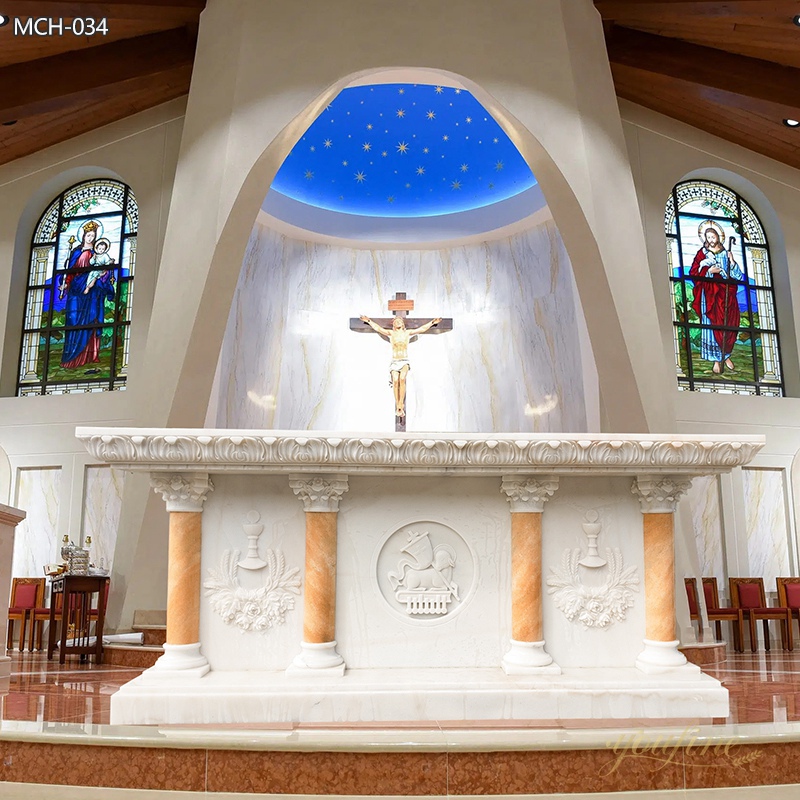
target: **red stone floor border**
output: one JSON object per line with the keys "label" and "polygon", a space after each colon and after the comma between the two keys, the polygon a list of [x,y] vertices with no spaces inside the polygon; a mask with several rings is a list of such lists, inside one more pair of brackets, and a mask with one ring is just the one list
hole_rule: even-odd
{"label": "red stone floor border", "polygon": [[[288,736],[278,745],[241,743],[229,746],[184,740],[180,745],[153,742],[151,727],[141,741],[106,738],[94,726],[108,724],[109,698],[118,687],[139,673],[136,669],[70,661],[62,667],[40,655],[14,652],[9,690],[3,699],[0,739],[0,781],[61,785],[203,792],[345,795],[478,795],[598,792],[770,785],[800,783],[800,725],[792,724],[800,719],[800,655],[774,651],[770,654],[728,654],[727,661],[707,669],[730,689],[732,714],[704,731],[719,732],[710,738],[699,738],[692,728],[648,733],[648,729],[606,730],[590,743],[579,747],[525,744],[525,731],[516,743],[508,746],[510,732],[484,729],[478,745],[414,743],[413,730],[403,745],[347,747],[340,742],[314,750],[293,747]],[[88,743],[58,740],[60,722],[72,729],[86,730]],[[749,723],[771,723],[772,739],[764,734],[764,727]],[[748,740],[747,726],[759,737]]]}

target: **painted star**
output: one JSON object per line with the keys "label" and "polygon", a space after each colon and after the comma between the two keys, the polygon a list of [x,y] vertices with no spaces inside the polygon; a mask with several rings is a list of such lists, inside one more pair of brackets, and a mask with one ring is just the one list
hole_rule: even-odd
{"label": "painted star", "polygon": [[385,150],[381,152],[382,157],[388,157],[388,151]]}
{"label": "painted star", "polygon": [[490,189],[494,189],[494,183],[489,182],[488,187]]}
{"label": "painted star", "polygon": [[498,137],[494,137],[493,139],[493,143],[495,144],[499,143],[499,139]]}
{"label": "painted star", "polygon": [[372,123],[368,123],[366,126],[367,130],[371,130],[373,129],[373,125]]}
{"label": "painted star", "polygon": [[469,116],[465,120],[468,124],[472,122],[472,118]]}
{"label": "painted star", "polygon": [[424,147],[423,149],[423,153],[426,154],[430,153],[429,152],[429,148],[428,147]]}
{"label": "painted star", "polygon": [[399,94],[401,95],[405,93],[405,89],[403,88],[399,88],[398,91]]}
{"label": "painted star", "polygon": [[325,139],[323,143],[326,149],[331,147],[332,145],[332,140],[328,139]]}
{"label": "painted star", "polygon": [[426,115],[427,119],[431,120],[435,119],[435,112],[431,110],[429,110]]}
{"label": "painted star", "polygon": [[464,163],[462,165],[461,163],[460,170],[462,172],[467,172],[469,168],[468,165],[469,164]]}
{"label": "painted star", "polygon": [[442,136],[444,142],[449,140],[449,136],[446,134]]}
{"label": "painted star", "polygon": [[313,171],[307,170],[305,172],[305,177],[308,181],[309,180],[313,179],[314,175]]}
{"label": "painted star", "polygon": [[408,144],[405,142],[399,142],[396,147],[399,153],[400,153],[404,154],[408,152]]}
{"label": "painted star", "polygon": [[367,152],[371,151],[372,147],[372,146],[369,142],[366,142],[362,145],[362,149],[366,152]]}
{"label": "painted star", "polygon": [[313,152],[315,151],[315,147],[313,144],[310,148],[310,151]]}
{"label": "painted star", "polygon": [[361,172],[363,171],[358,171],[360,172],[355,173],[355,179],[358,183],[362,183],[364,182],[366,178],[365,173]]}
{"label": "painted star", "polygon": [[436,86],[435,89],[435,93],[440,94],[443,92],[443,87],[441,86]]}
{"label": "painted star", "polygon": [[425,172],[425,168],[422,166],[420,166],[416,168],[416,174],[419,175],[423,175]]}
{"label": "painted star", "polygon": [[504,167],[503,161],[497,161],[495,165],[495,170],[498,171],[502,170]]}
{"label": "painted star", "polygon": [[402,118],[405,117],[405,113],[406,113],[403,108],[397,110],[396,114],[398,118]]}
{"label": "painted star", "polygon": [[343,160],[342,163],[343,166],[348,166],[348,162],[347,160]]}
{"label": "painted star", "polygon": [[455,89],[455,94],[460,94],[462,90],[460,89]]}
{"label": "painted star", "polygon": [[393,196],[389,196],[388,198],[387,196],[387,200],[389,203],[393,203],[395,198]]}
{"label": "painted star", "polygon": [[460,181],[457,180],[452,182],[451,187],[454,190],[460,190],[462,185]]}
{"label": "painted star", "polygon": [[411,188],[411,184],[410,183],[406,183],[405,186],[406,189]]}

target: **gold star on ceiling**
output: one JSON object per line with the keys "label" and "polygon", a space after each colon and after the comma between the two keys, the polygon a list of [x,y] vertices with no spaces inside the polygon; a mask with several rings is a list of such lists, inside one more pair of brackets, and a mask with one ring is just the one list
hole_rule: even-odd
{"label": "gold star on ceiling", "polygon": [[326,149],[331,147],[332,145],[332,140],[330,139],[325,139],[323,143]]}
{"label": "gold star on ceiling", "polygon": [[347,160],[343,160],[342,163],[343,166],[348,166],[348,162]]}
{"label": "gold star on ceiling", "polygon": [[461,173],[462,172],[467,172],[468,170],[468,164],[464,163],[460,166]]}
{"label": "gold star on ceiling", "polygon": [[457,180],[452,182],[451,187],[454,190],[460,190],[461,188],[461,182]]}
{"label": "gold star on ceiling", "polygon": [[405,89],[403,88],[399,88],[398,91],[399,95],[400,93],[401,95],[405,93]]}
{"label": "gold star on ceiling", "polygon": [[425,168],[422,166],[420,166],[416,168],[416,174],[419,175],[423,175],[425,172]]}
{"label": "gold star on ceiling", "polygon": [[365,152],[369,152],[372,148],[371,144],[369,142],[365,142],[362,146],[362,148]]}
{"label": "gold star on ceiling", "polygon": [[408,144],[405,142],[399,142],[396,147],[399,153],[400,153],[404,154],[408,152]]}
{"label": "gold star on ceiling", "polygon": [[362,183],[364,182],[366,178],[365,173],[361,172],[363,171],[358,171],[360,172],[355,173],[355,179],[358,183]]}
{"label": "gold star on ceiling", "polygon": [[431,110],[429,110],[426,115],[427,119],[431,120],[435,119],[435,112]]}
{"label": "gold star on ceiling", "polygon": [[435,89],[435,93],[440,94],[443,92],[443,87],[441,86],[436,86]]}
{"label": "gold star on ceiling", "polygon": [[396,113],[397,117],[400,118],[404,118],[405,116],[405,111],[402,109],[398,109]]}
{"label": "gold star on ceiling", "polygon": [[381,152],[382,157],[388,157],[388,151],[385,150]]}
{"label": "gold star on ceiling", "polygon": [[495,165],[495,170],[499,171],[503,169],[504,167],[503,161],[497,161]]}
{"label": "gold star on ceiling", "polygon": [[462,90],[460,89],[455,89],[455,94],[460,94]]}
{"label": "gold star on ceiling", "polygon": [[306,170],[305,173],[305,177],[308,181],[314,177],[314,173],[310,170]]}
{"label": "gold star on ceiling", "polygon": [[495,137],[493,139],[493,143],[495,144],[499,143],[499,138]]}
{"label": "gold star on ceiling", "polygon": [[472,122],[472,118],[468,116],[465,121],[469,124],[470,123]]}
{"label": "gold star on ceiling", "polygon": [[446,134],[442,136],[444,142],[449,140],[449,136]]}
{"label": "gold star on ceiling", "polygon": [[310,148],[311,153],[312,152],[315,152],[315,146],[312,145]]}
{"label": "gold star on ceiling", "polygon": [[422,152],[426,154],[429,153],[429,149],[428,147],[424,147]]}
{"label": "gold star on ceiling", "polygon": [[406,183],[405,186],[405,188],[411,188],[411,184],[410,183]]}
{"label": "gold star on ceiling", "polygon": [[367,130],[371,130],[373,129],[373,125],[372,123],[368,123],[366,126]]}
{"label": "gold star on ceiling", "polygon": [[395,198],[393,197],[395,196],[390,196],[386,198],[389,203],[393,203]]}

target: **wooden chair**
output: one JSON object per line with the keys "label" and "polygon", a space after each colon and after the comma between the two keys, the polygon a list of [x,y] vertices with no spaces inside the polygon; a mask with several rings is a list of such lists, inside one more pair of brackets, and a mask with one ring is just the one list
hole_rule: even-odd
{"label": "wooden chair", "polygon": [[[31,642],[33,642],[35,633],[36,647],[37,650],[43,650],[43,634],[44,624],[49,621],[50,613],[49,605],[44,603],[32,610]],[[61,604],[63,599],[62,595],[56,595],[57,619],[60,619]]]}
{"label": "wooden chair", "polygon": [[[43,604],[45,582],[45,578],[12,578],[12,587],[8,617],[7,649],[13,649],[13,630],[14,622],[18,620],[21,624],[19,638],[19,650],[23,651],[28,620],[32,613],[34,608]],[[30,647],[32,650],[33,631],[31,626],[30,633]]]}
{"label": "wooden chair", "polygon": [[792,615],[797,618],[800,625],[800,577],[777,577],[778,602],[779,606],[789,608]]}
{"label": "wooden chair", "polygon": [[715,622],[715,639],[719,642],[722,638],[721,622],[730,621],[732,625],[734,650],[738,652],[743,652],[744,622],[744,615],[741,608],[727,607],[720,607],[717,581],[715,577],[703,577],[702,580],[704,596],[709,624]]}
{"label": "wooden chair", "polygon": [[698,622],[698,636],[702,639],[703,627],[703,623],[698,600],[698,591],[696,578],[692,577],[690,578],[686,577],[684,580],[690,614],[690,620]]}
{"label": "wooden chair", "polygon": [[734,606],[741,608],[745,617],[749,620],[751,643],[751,652],[757,652],[756,622],[762,619],[766,651],[770,651],[770,644],[768,620],[777,620],[781,622],[781,640],[783,649],[793,650],[793,644],[792,617],[790,609],[786,607],[768,607],[762,578],[729,578],[730,594]]}

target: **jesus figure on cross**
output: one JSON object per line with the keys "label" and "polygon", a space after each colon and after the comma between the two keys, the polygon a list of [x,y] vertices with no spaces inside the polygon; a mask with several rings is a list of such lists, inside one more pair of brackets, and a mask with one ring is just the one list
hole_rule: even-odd
{"label": "jesus figure on cross", "polygon": [[394,395],[397,417],[402,420],[405,416],[406,376],[411,367],[408,358],[408,345],[411,337],[426,332],[432,327],[442,322],[442,318],[438,317],[414,329],[407,329],[403,316],[395,316],[392,322],[392,329],[387,329],[377,324],[367,316],[361,315],[360,320],[366,323],[376,332],[386,337],[390,342],[392,349],[392,360],[389,368]]}

